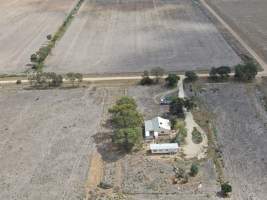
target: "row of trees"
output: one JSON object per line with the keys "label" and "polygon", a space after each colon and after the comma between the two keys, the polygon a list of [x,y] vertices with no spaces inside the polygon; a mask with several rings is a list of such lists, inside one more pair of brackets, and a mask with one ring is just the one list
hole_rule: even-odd
{"label": "row of trees", "polygon": [[[150,85],[159,83],[160,78],[164,76],[165,72],[164,69],[163,69],[159,67],[155,67],[157,68],[153,68],[150,72],[146,70],[145,72],[144,70],[143,77],[140,82],[141,85]],[[153,80],[150,76],[150,75],[155,77]]]}
{"label": "row of trees", "polygon": [[[235,66],[234,67],[234,76],[236,80],[245,82],[253,80],[256,76],[258,72],[258,66],[254,61],[250,60],[251,61],[248,61],[243,64],[239,64]],[[213,81],[217,81],[226,80],[229,78],[231,72],[231,68],[227,66],[220,66],[222,67],[214,68],[216,67],[211,68],[210,72],[209,73],[209,79]]]}
{"label": "row of trees", "polygon": [[76,81],[79,87],[79,83],[81,83],[83,79],[83,75],[79,73],[69,73],[64,76],[64,77],[53,72],[37,72],[29,75],[28,74],[28,79],[30,82],[31,86],[33,86],[37,88],[44,88],[57,87],[61,86],[63,82],[63,78],[71,82],[72,85],[74,88]]}
{"label": "row of trees", "polygon": [[119,147],[128,152],[132,150],[133,148],[139,146],[137,145],[141,144],[142,138],[142,133],[143,117],[137,110],[137,105],[134,99],[126,96],[118,100],[114,106],[113,107],[109,109],[109,113],[111,113],[111,122],[114,129],[114,133],[112,139],[113,143],[117,144]]}
{"label": "row of trees", "polygon": [[60,39],[65,32],[67,28],[67,27],[73,18],[74,16],[78,11],[84,0],[79,0],[75,7],[73,8],[67,16],[63,23],[54,35],[49,34],[48,36],[47,34],[47,43],[41,47],[39,49],[37,52],[31,55],[30,59],[32,63],[32,68],[37,70],[41,70],[42,66],[43,68],[43,63],[47,57],[50,53],[52,49],[55,45],[57,40]]}

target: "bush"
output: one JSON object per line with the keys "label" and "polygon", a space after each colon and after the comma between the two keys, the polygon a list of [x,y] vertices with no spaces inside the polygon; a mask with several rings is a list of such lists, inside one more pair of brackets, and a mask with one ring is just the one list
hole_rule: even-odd
{"label": "bush", "polygon": [[231,74],[231,68],[227,66],[222,66],[217,68],[213,67],[212,67],[209,73],[209,79],[213,81],[227,80],[229,77],[230,72]]}
{"label": "bush", "polygon": [[227,182],[222,184],[221,185],[221,192],[223,196],[228,196],[229,193],[232,192],[232,186]]}
{"label": "bush", "polygon": [[170,113],[173,115],[175,115],[182,118],[184,117],[184,108],[186,108],[188,110],[192,110],[196,105],[194,101],[192,100],[194,99],[188,98],[181,98],[178,97],[174,98],[170,104],[169,110],[170,108]]}
{"label": "bush", "polygon": [[171,87],[169,88],[175,87],[180,79],[180,77],[175,74],[169,74],[167,78],[165,79],[167,87]]}
{"label": "bush", "polygon": [[149,72],[148,71],[144,71],[143,77],[140,82],[141,85],[152,85],[153,84],[153,80],[149,77]]}
{"label": "bush", "polygon": [[18,85],[22,83],[22,81],[21,80],[17,80],[16,83]]}
{"label": "bush", "polygon": [[153,68],[151,71],[151,73],[154,77],[155,75],[155,82],[158,83],[161,76],[162,77],[163,76],[165,72],[164,69],[163,69],[159,67],[155,67],[157,68]]}
{"label": "bush", "polygon": [[186,78],[185,81],[189,82],[193,82],[197,80],[198,78],[197,74],[193,71],[186,71],[185,74]]}
{"label": "bush", "polygon": [[203,140],[201,133],[194,127],[192,134],[192,141],[196,144],[200,144]]}
{"label": "bush", "polygon": [[47,40],[51,40],[52,39],[52,35],[50,34],[48,35],[47,36]]}
{"label": "bush", "polygon": [[240,64],[235,66],[235,78],[239,81],[249,81],[254,80],[258,72],[258,67],[256,63],[251,61],[244,64]]}
{"label": "bush", "polygon": [[190,175],[194,177],[195,176],[198,174],[199,170],[199,169],[198,165],[193,163],[191,166],[190,171]]}

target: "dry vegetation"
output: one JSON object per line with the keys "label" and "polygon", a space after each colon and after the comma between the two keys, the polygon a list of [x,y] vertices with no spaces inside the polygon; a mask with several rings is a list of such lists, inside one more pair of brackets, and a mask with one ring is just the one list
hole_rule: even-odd
{"label": "dry vegetation", "polygon": [[[237,200],[250,199],[265,199],[267,183],[266,185],[267,164],[266,131],[266,126],[267,114],[264,107],[262,99],[263,95],[261,91],[257,90],[254,84],[224,83],[217,84],[205,84],[202,86],[206,89],[197,95],[199,99],[211,113],[215,114],[214,123],[215,127],[214,134],[216,134],[219,147],[219,151],[222,151],[224,167],[223,171],[224,179],[229,181],[233,186],[233,191],[232,198]],[[261,87],[266,88],[266,83],[265,81]]]}
{"label": "dry vegetation", "polygon": [[[0,94],[1,109],[0,126],[1,135],[0,192],[0,199],[15,199],[30,200],[40,199],[51,200],[63,198],[77,200],[85,197],[87,192],[98,186],[100,180],[114,184],[113,190],[94,190],[86,197],[97,197],[102,199],[106,196],[123,194],[128,199],[175,199],[179,197],[193,200],[195,196],[202,200],[211,197],[215,200],[218,189],[216,182],[216,177],[212,160],[207,160],[200,163],[201,171],[197,177],[191,179],[188,185],[172,185],[174,175],[173,166],[183,166],[188,170],[191,162],[175,161],[174,157],[168,158],[146,156],[146,151],[126,155],[116,150],[110,143],[110,137],[111,130],[108,124],[108,110],[120,96],[127,95],[134,97],[138,104],[138,108],[145,114],[145,118],[150,118],[168,110],[154,103],[154,95],[167,90],[160,85],[148,87],[119,85],[113,86],[102,84],[83,88],[69,89],[35,90],[25,90],[13,88],[9,89],[1,89]],[[99,162],[99,154],[104,161]],[[197,187],[202,184],[201,188]]]}

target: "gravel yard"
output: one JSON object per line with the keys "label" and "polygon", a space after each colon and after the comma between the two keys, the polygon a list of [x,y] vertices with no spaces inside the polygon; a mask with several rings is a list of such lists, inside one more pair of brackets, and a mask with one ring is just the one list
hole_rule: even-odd
{"label": "gravel yard", "polygon": [[227,21],[232,28],[236,30],[243,39],[248,42],[251,47],[267,62],[267,25],[266,18],[267,0],[207,0],[208,3]]}
{"label": "gravel yard", "polygon": [[206,104],[211,112],[215,113],[216,117],[216,132],[221,149],[223,153],[223,158],[225,165],[225,177],[233,186],[233,191],[232,198],[236,200],[261,200],[266,198],[267,184],[267,148],[266,144],[267,140],[267,122],[267,115],[261,101],[261,93],[256,89],[254,85],[249,85],[234,83],[225,83],[220,84],[207,84],[203,86],[208,90],[200,95],[201,100]]}
{"label": "gravel yard", "polygon": [[52,55],[47,60],[45,70],[63,73],[73,71],[83,73],[116,73],[139,72],[150,69],[157,66],[161,66],[168,71],[178,71],[192,69],[203,70],[215,66],[228,65],[232,66],[240,62],[240,58],[236,54],[223,38],[222,36],[202,11],[192,1],[182,0],[143,0],[139,1],[131,0],[96,0],[92,1],[86,0],[75,19],[64,36],[53,51]]}
{"label": "gravel yard", "polygon": [[69,10],[73,7],[77,0],[4,0],[0,0],[0,45],[1,43],[0,52],[0,74],[14,74],[24,72],[28,67],[26,66],[30,61],[31,54],[38,50],[42,44],[46,41],[46,36],[49,34],[53,34],[63,22]]}

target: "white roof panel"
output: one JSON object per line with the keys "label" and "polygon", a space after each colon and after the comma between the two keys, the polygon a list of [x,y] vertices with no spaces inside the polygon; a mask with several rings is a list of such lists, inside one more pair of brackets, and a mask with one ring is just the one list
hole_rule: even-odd
{"label": "white roof panel", "polygon": [[151,150],[166,149],[178,149],[178,144],[176,143],[164,143],[160,144],[150,144],[150,148]]}

